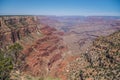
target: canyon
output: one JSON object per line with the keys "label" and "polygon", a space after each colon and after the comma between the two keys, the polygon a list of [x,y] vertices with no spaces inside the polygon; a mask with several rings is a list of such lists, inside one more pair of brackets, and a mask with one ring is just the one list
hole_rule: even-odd
{"label": "canyon", "polygon": [[120,19],[119,15],[118,17],[112,16],[114,17],[110,16],[39,16],[41,23],[47,24],[48,25],[52,27],[54,27],[59,30],[64,32],[66,34],[63,37],[64,41],[65,41],[72,53],[74,53],[73,55],[82,53],[86,51],[87,49],[96,38],[100,36],[105,36],[109,35],[114,32],[120,29]]}
{"label": "canyon", "polygon": [[[97,76],[99,77],[96,73],[98,70],[101,76],[102,75],[104,74],[101,74],[106,72],[104,71],[111,72],[108,70],[104,70],[101,68],[99,69],[99,66],[103,65],[104,66],[106,65],[109,70],[110,64],[112,68],[115,68],[114,65],[119,66],[119,55],[114,55],[115,52],[115,54],[120,53],[120,42],[120,37],[119,33],[120,27],[120,17],[110,16],[56,16],[28,16],[24,15],[26,16],[0,16],[0,50],[4,52],[5,51],[9,50],[9,46],[13,45],[16,43],[20,44],[23,48],[20,52],[18,57],[17,58],[20,63],[19,67],[14,67],[18,69],[14,69],[10,72],[10,76],[11,80],[29,80],[28,77],[33,80],[47,80],[46,78],[50,77],[54,79],[55,78],[57,78],[61,80],[92,80],[96,79],[101,80],[105,80],[109,79],[110,80],[110,78],[101,77],[99,78],[93,76]],[[115,80],[117,80],[120,75],[119,74],[119,69],[117,68],[115,73],[113,74],[118,74]],[[100,53],[110,53],[106,55],[102,54],[97,54]],[[94,75],[91,76],[91,73],[94,69]],[[111,55],[115,57],[112,57],[113,60],[111,60]],[[112,61],[116,61],[115,65]],[[113,75],[111,79],[115,77]],[[112,47],[114,46],[112,45],[116,46],[118,47]],[[95,68],[97,65],[97,69]]]}

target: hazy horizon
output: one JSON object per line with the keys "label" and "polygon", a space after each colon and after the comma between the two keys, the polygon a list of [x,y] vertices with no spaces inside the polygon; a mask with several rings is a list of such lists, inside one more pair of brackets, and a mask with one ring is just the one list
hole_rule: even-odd
{"label": "hazy horizon", "polygon": [[50,17],[48,16],[53,17],[51,16],[56,17],[120,17],[120,15],[34,15],[30,14],[32,15],[28,14],[16,14],[18,15],[14,14],[10,14],[10,15],[9,14],[3,15],[5,14],[0,14],[0,16],[46,16],[47,18],[47,16]]}

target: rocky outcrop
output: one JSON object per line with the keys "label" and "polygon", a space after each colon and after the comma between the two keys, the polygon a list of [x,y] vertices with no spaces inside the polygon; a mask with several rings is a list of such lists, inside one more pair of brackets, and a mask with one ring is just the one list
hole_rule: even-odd
{"label": "rocky outcrop", "polygon": [[76,79],[77,80],[119,80],[120,72],[119,73],[120,69],[120,63],[119,65],[120,61],[120,31],[118,31],[108,36],[104,37],[99,37],[94,41],[92,46],[88,49],[87,49],[85,53],[84,53],[78,58],[69,64],[69,65],[66,69],[66,71],[68,79],[72,80]]}
{"label": "rocky outcrop", "polygon": [[[40,77],[48,76],[52,71],[54,69],[58,67],[59,67],[57,62],[61,63],[58,61],[62,60],[62,56],[63,54],[66,50],[67,49],[65,45],[62,40],[62,39],[59,34],[59,32],[55,31],[57,30],[48,26],[46,26],[41,28],[40,29],[40,30],[43,35],[43,36],[38,39],[34,44],[30,46],[31,47],[27,49],[27,53],[26,54],[24,50],[23,53],[25,53],[26,56],[25,61],[26,64],[24,64],[28,66],[27,67],[25,66],[23,70],[23,72],[25,72],[34,76],[42,76]],[[55,74],[54,72],[53,74]]]}
{"label": "rocky outcrop", "polygon": [[32,16],[1,16],[0,19],[0,45],[1,43],[0,48],[2,48],[12,43],[14,43],[18,40],[19,40],[24,37],[29,35],[30,34],[38,31],[37,24],[38,26],[36,19],[36,17]]}
{"label": "rocky outcrop", "polygon": [[20,52],[21,56],[19,57],[21,61],[21,64],[19,65],[19,69],[21,73],[20,74],[30,75],[35,76],[43,77],[50,76],[55,77],[59,77],[59,74],[61,74],[61,71],[65,69],[64,68],[68,62],[66,58],[66,61],[64,61],[64,58],[65,52],[67,52],[67,47],[63,41],[62,36],[65,34],[62,32],[57,31],[55,28],[50,27],[47,25],[39,23],[38,22],[36,18],[37,17],[31,16],[3,16],[1,17],[0,18],[0,48],[2,49],[6,48],[10,45],[17,42],[18,43],[23,47],[23,50]]}

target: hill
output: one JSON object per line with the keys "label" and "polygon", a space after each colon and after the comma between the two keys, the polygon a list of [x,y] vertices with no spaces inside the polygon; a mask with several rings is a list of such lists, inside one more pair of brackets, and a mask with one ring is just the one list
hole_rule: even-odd
{"label": "hill", "polygon": [[91,47],[90,45],[90,48],[84,53],[81,54],[83,55],[79,55],[81,56],[69,64],[69,67],[66,68],[68,76],[68,79],[73,80],[119,80],[120,74],[120,31],[118,31],[108,36],[104,37],[98,37],[93,43]]}

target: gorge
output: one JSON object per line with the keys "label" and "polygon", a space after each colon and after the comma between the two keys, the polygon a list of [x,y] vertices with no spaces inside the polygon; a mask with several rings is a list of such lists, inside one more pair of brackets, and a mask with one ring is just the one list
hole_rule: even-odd
{"label": "gorge", "polygon": [[[82,16],[30,16],[24,15],[26,16],[0,16],[0,60],[1,58],[0,65],[0,80],[5,80],[9,79],[14,80],[65,80],[110,80],[115,79],[113,80],[118,80],[120,76],[120,68],[119,70],[120,64],[119,66],[120,60],[120,17],[110,16],[86,16],[88,17]],[[3,64],[7,64],[7,67],[6,65],[2,66]],[[108,76],[111,75],[111,77]],[[103,74],[106,73],[105,75]]]}

